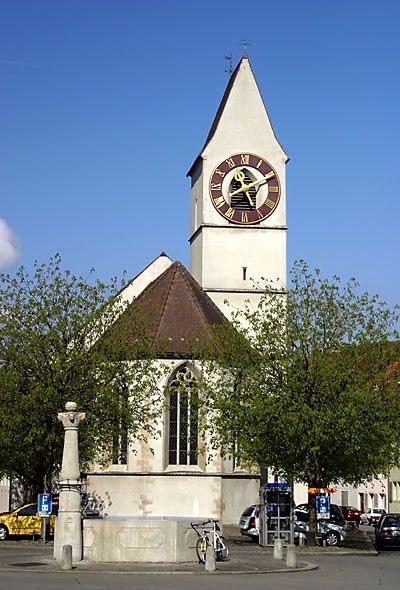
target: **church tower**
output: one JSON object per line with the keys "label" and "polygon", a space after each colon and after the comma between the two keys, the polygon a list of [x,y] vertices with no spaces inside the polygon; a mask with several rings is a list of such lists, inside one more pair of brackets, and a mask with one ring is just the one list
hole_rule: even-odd
{"label": "church tower", "polygon": [[191,177],[190,271],[192,275],[228,318],[234,309],[243,309],[248,301],[252,309],[257,305],[266,280],[283,289],[286,284],[286,210],[285,164],[289,160],[276,137],[247,57],[243,57],[231,76],[203,148],[187,174]]}

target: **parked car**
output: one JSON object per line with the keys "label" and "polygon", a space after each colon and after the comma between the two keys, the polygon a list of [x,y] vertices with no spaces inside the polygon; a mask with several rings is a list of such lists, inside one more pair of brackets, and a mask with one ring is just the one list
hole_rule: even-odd
{"label": "parked car", "polygon": [[388,514],[382,515],[377,524],[375,530],[375,538],[377,549],[384,549],[388,546],[400,546],[400,513],[390,513]]}
{"label": "parked car", "polygon": [[[259,542],[259,505],[251,505],[245,509],[241,516],[239,523],[239,527],[241,535],[248,536],[254,542]],[[339,525],[332,522],[320,521],[317,523],[318,529],[316,536],[321,543],[325,541],[328,546],[335,546],[346,539],[346,531]],[[308,531],[309,527],[308,523],[303,520],[298,520],[295,516],[294,523],[294,532],[295,542],[299,542],[300,535],[304,537]]]}
{"label": "parked car", "polygon": [[[324,542],[329,546],[335,546],[346,540],[347,533],[343,527],[333,522],[323,520],[317,521],[317,529],[316,538],[321,544]],[[294,521],[295,531],[295,540],[302,536],[304,540],[309,529],[309,522]]]}
{"label": "parked car", "polygon": [[[36,503],[28,503],[10,512],[6,512],[0,513],[0,541],[6,540],[11,535],[16,535],[20,536],[27,535],[33,536],[41,534],[42,519],[38,514]],[[50,517],[50,522],[49,533],[54,535],[54,528],[55,518],[58,513],[58,502],[53,502],[52,507],[52,513]]]}
{"label": "parked car", "polygon": [[364,524],[375,525],[380,518],[381,516],[386,514],[386,510],[381,508],[368,508],[365,512],[361,514],[360,520],[360,524]]}
{"label": "parked car", "polygon": [[[337,524],[343,527],[345,524],[345,519],[339,506],[335,504],[330,504],[330,517],[329,521]],[[309,519],[309,511],[310,509],[309,504],[300,504],[295,507],[295,515],[297,519],[307,523]]]}
{"label": "parked car", "polygon": [[239,525],[240,533],[245,536],[248,536],[254,542],[258,542],[259,538],[259,505],[251,505],[245,509],[240,518]]}
{"label": "parked car", "polygon": [[357,524],[358,525],[360,521],[360,519],[362,512],[356,508],[352,506],[340,506],[341,511],[345,520],[348,522],[353,522]]}

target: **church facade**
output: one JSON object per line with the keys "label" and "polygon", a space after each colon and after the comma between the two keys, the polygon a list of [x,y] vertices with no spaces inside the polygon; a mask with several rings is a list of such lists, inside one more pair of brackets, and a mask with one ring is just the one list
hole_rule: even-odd
{"label": "church facade", "polygon": [[157,309],[157,316],[149,329],[154,349],[166,373],[160,386],[168,389],[169,400],[158,425],[160,435],[151,440],[130,446],[106,468],[94,468],[86,475],[86,491],[103,514],[122,516],[218,518],[225,524],[236,523],[244,507],[257,501],[260,475],[242,470],[232,460],[198,451],[202,443],[199,436],[193,383],[200,376],[200,367],[192,357],[190,343],[199,336],[206,337],[212,325],[228,321],[232,311],[256,306],[266,280],[282,291],[286,284],[286,195],[285,166],[288,159],[275,135],[247,57],[243,57],[231,76],[204,145],[187,174],[191,179],[190,272],[163,253],[127,285],[121,295],[129,304]]}

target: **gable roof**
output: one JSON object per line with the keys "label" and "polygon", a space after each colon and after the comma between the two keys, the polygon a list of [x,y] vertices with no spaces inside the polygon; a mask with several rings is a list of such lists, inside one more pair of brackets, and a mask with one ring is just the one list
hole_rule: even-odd
{"label": "gable roof", "polygon": [[225,316],[181,263],[176,261],[151,283],[123,313],[108,331],[108,336],[117,335],[120,346],[120,351],[124,358],[129,358],[129,350],[139,337],[137,319],[139,319],[141,329],[149,341],[152,351],[158,358],[181,357],[185,358],[193,356],[195,346],[205,340],[209,340],[211,336],[211,325],[229,322]]}
{"label": "gable roof", "polygon": [[132,303],[133,300],[138,297],[143,290],[169,267],[173,262],[167,254],[163,250],[158,257],[157,257],[133,278],[128,281],[119,294],[119,299],[128,303]]}

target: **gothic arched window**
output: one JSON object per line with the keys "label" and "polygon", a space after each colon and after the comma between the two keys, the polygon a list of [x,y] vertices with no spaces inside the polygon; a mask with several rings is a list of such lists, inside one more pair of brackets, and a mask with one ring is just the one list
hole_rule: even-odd
{"label": "gothic arched window", "polygon": [[198,445],[198,395],[197,390],[194,386],[196,379],[189,367],[185,366],[177,371],[169,386],[169,418],[168,422],[169,426],[168,441],[168,461],[170,465],[197,465]]}

